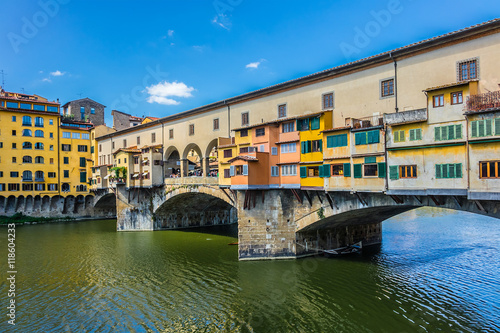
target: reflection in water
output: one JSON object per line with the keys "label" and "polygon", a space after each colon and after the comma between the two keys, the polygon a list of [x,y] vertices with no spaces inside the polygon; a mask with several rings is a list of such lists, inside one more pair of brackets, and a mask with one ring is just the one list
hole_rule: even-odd
{"label": "reflection in water", "polygon": [[[499,331],[500,298],[499,283],[500,224],[498,220],[475,215],[435,209],[418,209],[383,222],[383,244],[379,252],[332,259],[320,257],[299,260],[237,262],[237,247],[226,245],[235,241],[235,228],[182,231],[132,232],[115,232],[115,221],[101,221],[47,225],[17,227],[18,296],[18,332],[79,332],[84,331],[107,332],[184,332],[205,330],[209,331],[302,332],[451,332]],[[4,319],[0,324],[0,331],[11,330]],[[1,246],[0,255],[6,259],[6,246]],[[1,228],[0,235],[5,240],[7,228]],[[2,281],[2,296],[6,292]]]}

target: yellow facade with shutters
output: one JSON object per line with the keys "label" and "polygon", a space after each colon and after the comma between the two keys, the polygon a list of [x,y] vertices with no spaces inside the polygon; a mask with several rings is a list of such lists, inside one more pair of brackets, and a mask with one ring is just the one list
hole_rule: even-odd
{"label": "yellow facade with shutters", "polygon": [[249,147],[252,142],[252,134],[253,130],[250,128],[248,129],[239,129],[235,131],[235,136],[232,138],[218,138],[218,177],[220,186],[231,186],[230,165],[229,160],[239,155],[239,147]]}

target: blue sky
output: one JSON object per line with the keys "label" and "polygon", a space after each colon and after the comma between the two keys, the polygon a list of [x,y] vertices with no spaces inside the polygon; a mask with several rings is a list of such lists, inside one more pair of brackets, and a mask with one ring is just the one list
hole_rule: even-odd
{"label": "blue sky", "polygon": [[116,109],[136,115],[162,117],[322,70],[438,35],[496,18],[500,12],[500,1],[429,1],[425,0],[343,1],[306,1],[214,0],[206,1],[184,0],[143,1],[111,0],[37,0],[3,1],[0,16],[0,69],[5,72],[5,90],[41,95],[52,100],[59,98],[62,103],[82,97],[89,97],[107,106],[106,122],[111,125],[110,110]]}

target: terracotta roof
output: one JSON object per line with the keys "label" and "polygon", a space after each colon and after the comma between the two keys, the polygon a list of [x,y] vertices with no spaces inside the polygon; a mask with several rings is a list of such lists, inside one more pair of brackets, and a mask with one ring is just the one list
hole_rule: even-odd
{"label": "terracotta roof", "polygon": [[469,80],[452,83],[447,84],[439,86],[428,88],[422,91],[426,92],[438,90],[458,86],[469,84],[471,82],[478,82],[477,78],[473,80]]}
{"label": "terracotta roof", "polygon": [[344,127],[340,127],[329,129],[327,129],[321,132],[324,132],[322,133],[327,132],[331,132],[344,130],[351,129],[351,126],[342,126]]}
{"label": "terracotta roof", "polygon": [[[4,96],[0,95],[0,99],[6,99],[20,101],[20,102],[24,101],[37,103],[41,104],[45,104],[60,105],[60,103],[56,102],[51,102],[47,100],[43,100],[24,98],[20,97],[8,96]],[[33,97],[38,98],[38,97],[43,98],[43,97],[36,95],[34,95],[20,94],[24,96],[29,96]],[[12,93],[15,94],[17,93]]]}
{"label": "terracotta roof", "polygon": [[156,147],[163,147],[163,145],[161,144],[155,144],[153,145],[146,145],[139,149],[155,148]]}
{"label": "terracotta roof", "polygon": [[348,159],[351,157],[349,156],[336,156],[332,157],[324,157],[324,160],[328,160],[343,159]]}
{"label": "terracotta roof", "polygon": [[161,119],[157,117],[153,117],[149,116],[147,117],[144,118],[146,119],[150,119],[154,121],[155,120]]}
{"label": "terracotta roof", "polygon": [[235,158],[228,160],[228,163],[231,163],[236,160],[254,161],[258,161],[258,159],[256,157],[244,155],[239,155],[241,156],[236,156]]}
{"label": "terracotta roof", "polygon": [[116,154],[121,151],[128,153],[141,153],[141,150],[136,147],[138,146],[131,146],[133,147],[121,148],[112,153],[115,154]]}
{"label": "terracotta roof", "polygon": [[64,104],[62,107],[65,108],[71,103],[80,101],[87,100],[94,102],[96,104],[98,104],[104,107],[106,107],[106,106],[87,97],[85,98],[79,99],[70,101]]}
{"label": "terracotta roof", "polygon": [[305,114],[295,117],[298,119],[302,119],[316,116],[321,115],[326,112],[332,112],[330,111],[321,111],[319,112],[307,114]]}
{"label": "terracotta roof", "polygon": [[217,147],[219,148],[223,148],[236,147],[236,144],[227,144],[229,145],[223,145]]}
{"label": "terracotta roof", "polygon": [[130,120],[135,121],[133,120],[141,121],[144,119],[141,117],[134,116],[130,116]]}
{"label": "terracotta roof", "polygon": [[296,140],[292,140],[284,141],[277,142],[274,144],[280,145],[278,144],[283,144],[296,142],[300,142],[300,139],[294,139]]}
{"label": "terracotta roof", "polygon": [[301,162],[299,161],[293,161],[291,162],[285,162],[275,163],[278,165],[283,165],[294,164],[298,164]]}

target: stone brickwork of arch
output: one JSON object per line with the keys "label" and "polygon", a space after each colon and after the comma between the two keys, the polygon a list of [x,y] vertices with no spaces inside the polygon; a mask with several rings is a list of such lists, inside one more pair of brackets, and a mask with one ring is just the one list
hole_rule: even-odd
{"label": "stone brickwork of arch", "polygon": [[183,186],[179,187],[174,187],[170,190],[168,190],[163,201],[159,202],[155,202],[154,209],[155,214],[160,207],[166,203],[172,198],[182,194],[191,193],[196,193],[209,195],[224,201],[231,206],[235,207],[235,200],[230,192],[215,187],[207,186]]}
{"label": "stone brickwork of arch", "polygon": [[197,153],[201,160],[204,156],[199,146],[195,143],[190,143],[183,149],[182,158],[182,159],[186,159],[190,151],[193,150]]}

